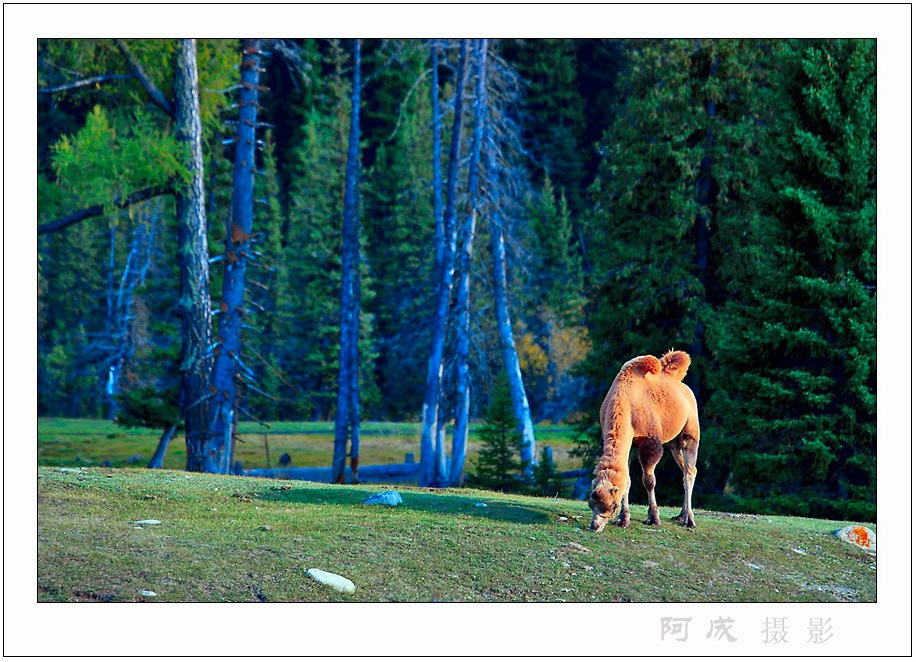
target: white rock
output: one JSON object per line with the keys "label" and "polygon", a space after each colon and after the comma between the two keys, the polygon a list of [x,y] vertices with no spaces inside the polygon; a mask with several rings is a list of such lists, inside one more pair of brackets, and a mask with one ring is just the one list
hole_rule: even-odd
{"label": "white rock", "polygon": [[355,586],[352,581],[342,576],[315,568],[307,570],[306,574],[313,579],[318,582],[328,586],[333,589],[340,592],[351,594],[355,592]]}
{"label": "white rock", "polygon": [[869,551],[876,552],[877,546],[876,533],[869,528],[859,525],[850,525],[835,532],[839,538],[862,549]]}
{"label": "white rock", "polygon": [[148,519],[144,520],[136,521],[133,523],[136,525],[156,525],[161,524],[161,521],[153,519]]}
{"label": "white rock", "polygon": [[156,597],[157,595],[155,592],[147,590],[142,590],[140,595],[147,597]]}
{"label": "white rock", "polygon": [[388,505],[395,506],[404,501],[398,491],[391,490],[374,495],[365,500],[362,504],[371,505]]}

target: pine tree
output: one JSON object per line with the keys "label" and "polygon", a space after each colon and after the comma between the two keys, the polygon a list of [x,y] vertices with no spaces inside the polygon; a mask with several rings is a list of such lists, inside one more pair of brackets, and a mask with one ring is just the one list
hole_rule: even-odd
{"label": "pine tree", "polygon": [[425,366],[416,359],[417,348],[430,344],[428,303],[434,295],[433,265],[429,259],[429,246],[433,243],[434,227],[429,183],[432,179],[432,133],[430,129],[431,113],[428,96],[422,93],[430,78],[423,78],[426,49],[411,49],[409,44],[398,48],[394,63],[384,67],[393,54],[379,48],[372,65],[378,74],[371,86],[374,112],[367,113],[367,120],[377,112],[376,93],[395,115],[389,114],[383,131],[376,131],[377,144],[372,142],[372,134],[366,136],[365,160],[374,155],[374,162],[368,169],[363,193],[366,267],[373,277],[375,296],[364,308],[373,316],[378,355],[373,378],[385,396],[377,399],[376,416],[395,420],[416,415],[415,395],[424,389]]}
{"label": "pine tree", "polygon": [[484,414],[484,424],[480,429],[479,434],[482,444],[473,472],[468,472],[467,481],[469,485],[500,491],[520,491],[525,484],[522,474],[527,466],[519,459],[524,437],[517,431],[518,423],[513,410],[513,403],[506,378],[503,374],[494,386],[490,405]]}
{"label": "pine tree", "polygon": [[733,275],[746,258],[741,240],[753,234],[756,215],[748,192],[757,175],[756,154],[760,152],[761,79],[766,70],[761,63],[768,44],[744,40],[676,41],[634,43],[621,83],[628,92],[627,101],[602,143],[603,162],[593,189],[596,205],[591,223],[595,249],[594,307],[590,317],[595,353],[590,363],[604,371],[594,382],[608,384],[615,374],[608,366],[617,366],[634,355],[660,352],[677,345],[690,351],[697,369],[688,376],[702,403],[706,397],[697,379],[708,356],[705,326],[714,322],[713,312],[737,285]]}
{"label": "pine tree", "polygon": [[[734,429],[731,486],[744,496],[769,496],[800,491],[804,496],[791,501],[794,511],[817,516],[850,516],[850,507],[861,517],[874,512],[876,461],[876,46],[873,40],[792,41],[779,48],[779,87],[785,91],[774,111],[774,148],[772,152],[772,191],[763,201],[768,220],[767,255],[761,259],[744,301],[729,307],[730,333],[723,336],[719,353],[727,358],[732,376],[730,395],[722,404],[747,432]],[[848,499],[843,505],[829,505],[825,498]]]}
{"label": "pine tree", "polygon": [[574,210],[581,211],[584,203],[582,186],[585,175],[584,161],[585,99],[579,92],[577,81],[580,69],[577,62],[576,39],[538,39],[506,44],[507,57],[517,66],[520,75],[527,83],[522,109],[525,119],[524,140],[539,168],[532,174],[538,179],[548,178],[557,183],[560,193],[571,199]]}

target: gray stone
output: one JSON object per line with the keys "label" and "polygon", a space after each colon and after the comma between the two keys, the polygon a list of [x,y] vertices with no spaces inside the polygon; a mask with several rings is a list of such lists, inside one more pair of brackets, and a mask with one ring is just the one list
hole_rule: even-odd
{"label": "gray stone", "polygon": [[391,490],[382,493],[376,494],[363,501],[363,504],[368,505],[386,505],[395,506],[404,501],[398,491]]}

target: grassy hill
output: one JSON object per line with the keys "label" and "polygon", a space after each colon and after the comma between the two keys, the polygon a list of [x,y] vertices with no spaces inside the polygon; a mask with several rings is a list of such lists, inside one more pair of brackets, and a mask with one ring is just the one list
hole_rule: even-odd
{"label": "grassy hill", "polygon": [[[79,473],[54,467],[38,468],[38,596],[40,601],[512,601],[729,601],[876,601],[876,557],[837,539],[832,533],[846,523],[789,517],[736,515],[697,510],[698,529],[688,530],[667,521],[658,529],[636,524],[626,531],[610,526],[600,535],[587,530],[590,513],[585,502],[509,495],[466,489],[397,488],[404,502],[395,507],[361,505],[364,499],[387,488],[377,485],[344,486],[196,474],[166,470],[86,468]],[[310,567],[348,576],[357,587],[354,595],[336,593],[305,576]],[[162,523],[135,528],[135,521],[149,519]],[[635,506],[634,521],[644,515],[644,507]],[[663,519],[673,516],[676,510],[661,508]]]}

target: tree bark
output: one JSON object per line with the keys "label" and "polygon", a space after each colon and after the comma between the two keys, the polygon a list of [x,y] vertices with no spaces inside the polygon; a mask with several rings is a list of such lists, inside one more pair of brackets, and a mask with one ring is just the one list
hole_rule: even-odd
{"label": "tree bark", "polygon": [[239,113],[234,163],[232,205],[227,229],[225,266],[218,326],[218,347],[215,351],[215,362],[213,376],[213,419],[207,444],[209,453],[214,456],[220,473],[229,473],[232,463],[232,441],[238,421],[237,405],[239,372],[242,352],[242,317],[245,313],[244,304],[247,266],[250,258],[253,217],[253,198],[259,69],[260,65],[260,44],[258,39],[245,39],[242,43],[241,88],[239,95]]}
{"label": "tree bark", "polygon": [[[430,486],[435,479],[434,442],[437,432],[437,425],[439,394],[442,376],[442,364],[449,305],[454,275],[454,259],[457,241],[457,216],[456,209],[458,166],[461,138],[463,106],[462,96],[465,80],[465,65],[467,54],[467,39],[462,39],[456,75],[456,89],[450,147],[443,223],[444,233],[442,267],[439,277],[432,323],[431,349],[422,409],[422,423],[420,454],[420,486]],[[433,97],[434,108],[439,103],[437,90]],[[434,133],[438,132],[438,127],[434,125]]]}
{"label": "tree bark", "polygon": [[[360,174],[359,155],[360,126],[359,121],[360,99],[360,40],[356,39],[354,45],[354,67],[349,140],[347,157],[342,232],[340,362],[339,366],[337,408],[335,419],[335,436],[332,469],[332,482],[345,483],[345,472],[347,440],[354,427],[354,420],[358,415],[358,340],[359,306],[357,290],[358,285],[359,231],[358,206],[358,182]],[[358,454],[358,430],[356,440]]]}
{"label": "tree bark", "polygon": [[211,370],[210,345],[211,340],[209,278],[209,263],[207,246],[201,122],[199,106],[198,75],[195,39],[181,39],[176,61],[174,80],[176,132],[179,142],[186,146],[186,165],[191,175],[190,183],[180,186],[176,192],[176,202],[178,225],[178,255],[180,282],[178,313],[181,319],[181,407],[185,421],[188,471],[219,471],[218,458],[210,454],[206,448],[209,426]]}
{"label": "tree bark", "polygon": [[497,326],[503,352],[503,357],[515,414],[518,421],[518,431],[522,434],[523,442],[520,458],[525,465],[525,473],[530,474],[537,462],[536,443],[530,409],[525,390],[518,357],[514,342],[508,296],[505,238],[499,211],[499,176],[495,154],[491,150],[488,160],[488,182],[493,200],[490,215],[490,228],[491,250],[493,257],[493,288],[497,319]]}
{"label": "tree bark", "polygon": [[477,77],[474,112],[474,124],[471,150],[468,167],[468,196],[467,211],[463,232],[459,271],[459,285],[456,303],[457,315],[457,350],[456,355],[457,389],[456,418],[452,446],[452,467],[447,480],[457,483],[463,472],[469,421],[470,393],[469,353],[470,349],[470,273],[476,225],[478,190],[478,170],[484,130],[484,115],[487,109],[486,82],[487,39],[479,39],[476,45]]}

